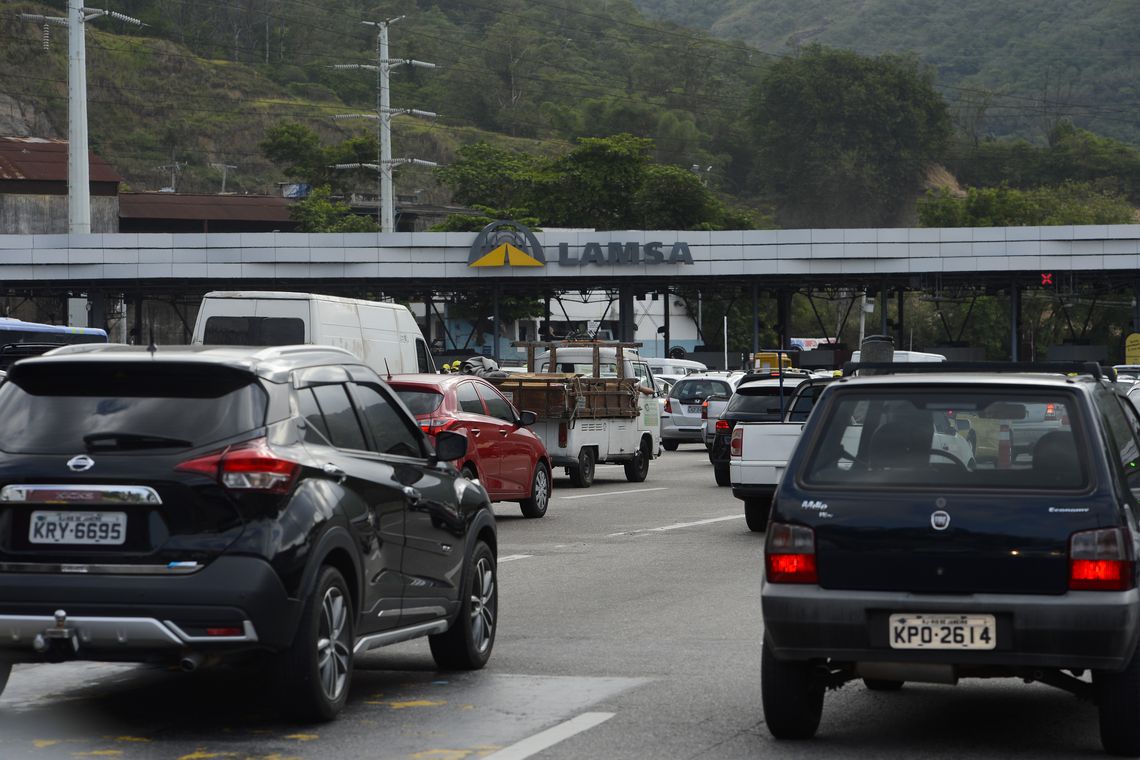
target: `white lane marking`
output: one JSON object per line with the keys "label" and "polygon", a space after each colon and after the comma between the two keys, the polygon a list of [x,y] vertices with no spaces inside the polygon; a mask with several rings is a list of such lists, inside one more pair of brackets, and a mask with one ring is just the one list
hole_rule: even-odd
{"label": "white lane marking", "polygon": [[498,561],[499,564],[505,562],[527,558],[531,557],[534,555],[524,554],[515,554],[511,555],[507,555],[499,558]]}
{"label": "white lane marking", "polygon": [[661,487],[656,488],[651,488],[635,489],[602,493],[586,494],[574,496],[569,496],[555,497],[564,500],[570,500],[588,498],[598,498],[612,496],[619,496],[629,494],[666,490],[669,488]]}
{"label": "white lane marking", "polygon": [[656,532],[662,532],[731,520],[742,519],[746,516],[740,514],[683,523],[679,523],[662,527],[647,529],[638,529],[608,534],[610,537],[643,533]]}
{"label": "white lane marking", "polygon": [[527,738],[485,757],[484,760],[524,760],[569,738],[594,727],[613,717],[616,713],[598,712],[587,712],[565,722]]}

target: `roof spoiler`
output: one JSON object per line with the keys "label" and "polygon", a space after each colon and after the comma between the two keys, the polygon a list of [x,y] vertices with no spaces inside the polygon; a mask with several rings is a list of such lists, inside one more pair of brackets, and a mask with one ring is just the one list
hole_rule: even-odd
{"label": "roof spoiler", "polygon": [[1057,362],[908,362],[874,363],[852,362],[845,363],[842,368],[842,377],[849,377],[860,371],[873,371],[877,374],[962,372],[1002,373],[1024,373],[1029,372],[1090,375],[1097,380],[1107,379],[1116,382],[1116,371],[1111,367],[1103,367],[1095,362],[1073,362],[1059,361]]}

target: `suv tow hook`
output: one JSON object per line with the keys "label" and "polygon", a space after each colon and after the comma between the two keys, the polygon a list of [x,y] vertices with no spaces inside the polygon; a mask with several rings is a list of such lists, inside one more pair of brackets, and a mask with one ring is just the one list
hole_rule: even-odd
{"label": "suv tow hook", "polygon": [[78,632],[76,628],[67,626],[67,613],[63,610],[58,610],[54,612],[55,625],[45,629],[33,638],[33,647],[37,653],[43,653],[49,650],[55,642],[70,641],[72,652],[78,652],[79,646]]}

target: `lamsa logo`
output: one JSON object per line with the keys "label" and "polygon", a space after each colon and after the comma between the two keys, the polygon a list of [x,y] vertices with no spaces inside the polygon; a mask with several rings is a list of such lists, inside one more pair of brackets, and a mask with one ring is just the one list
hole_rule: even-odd
{"label": "lamsa logo", "polygon": [[545,266],[546,261],[543,249],[533,232],[522,224],[512,221],[496,221],[483,228],[470,248],[468,267],[501,267],[505,266],[540,267]]}

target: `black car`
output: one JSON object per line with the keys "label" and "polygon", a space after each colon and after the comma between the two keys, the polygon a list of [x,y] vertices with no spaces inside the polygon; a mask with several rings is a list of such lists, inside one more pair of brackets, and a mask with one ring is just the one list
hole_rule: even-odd
{"label": "black car", "polygon": [[[838,379],[823,391],[775,495],[767,531],[762,599],[765,630],[762,653],[762,700],[768,728],[776,738],[808,738],[818,730],[825,690],[859,678],[874,690],[898,690],[906,681],[952,683],[965,678],[1013,677],[1057,686],[1098,703],[1102,745],[1113,754],[1140,756],[1140,594],[1136,559],[1140,550],[1140,415],[1098,368],[1085,368],[1081,374],[958,372],[912,366],[902,374]],[[1023,455],[1012,457],[1008,430],[1041,404],[1054,408],[1059,423]],[[978,440],[973,470],[938,444],[937,418],[967,419]]]}
{"label": "black car", "polygon": [[[726,487],[730,485],[730,443],[732,431],[738,422],[780,422],[784,420],[784,409],[790,408],[789,422],[806,420],[820,389],[833,378],[820,378],[810,379],[807,372],[785,371],[782,377],[778,371],[767,375],[749,375],[738,385],[720,416],[713,422],[715,433],[709,456],[714,468],[714,476],[718,486]],[[794,408],[789,407],[798,391],[799,395]],[[800,386],[805,383],[809,384],[800,392]]]}
{"label": "black car", "polygon": [[301,719],[332,719],[345,703],[356,654],[426,634],[437,665],[450,669],[480,669],[489,658],[497,629],[496,526],[486,492],[446,463],[463,455],[468,441],[458,433],[440,433],[433,449],[411,415],[384,381],[350,354],[336,349],[298,346],[273,348],[96,348],[17,362],[0,390],[0,688],[14,663],[77,660],[177,663],[186,671],[225,659],[265,670],[288,711]]}

